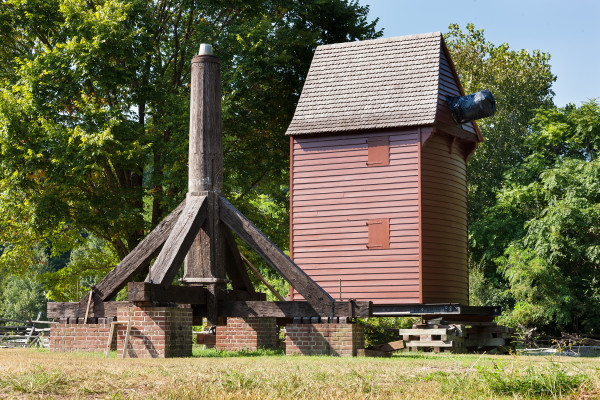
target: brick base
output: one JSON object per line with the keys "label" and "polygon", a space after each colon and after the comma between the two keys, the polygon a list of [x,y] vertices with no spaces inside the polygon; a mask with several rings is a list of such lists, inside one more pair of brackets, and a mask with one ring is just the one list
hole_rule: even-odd
{"label": "brick base", "polygon": [[217,326],[216,336],[217,336],[216,348],[221,350],[234,351],[246,350],[249,351],[254,351],[260,348],[274,348],[278,338],[276,320],[275,318],[264,318],[252,317],[250,318],[227,318],[227,325],[223,326]]}
{"label": "brick base", "polygon": [[358,324],[336,323],[319,323],[317,324],[288,324],[286,327],[286,355],[324,355],[347,356],[356,356],[358,348],[364,348],[364,327]]}
{"label": "brick base", "polygon": [[[87,324],[65,323],[51,324],[50,331],[50,347],[51,351],[63,352],[80,351],[105,351],[110,329],[110,323]],[[111,349],[116,350],[116,339],[113,338]]]}
{"label": "brick base", "polygon": [[[192,356],[192,308],[150,307],[127,307],[118,309],[118,321],[127,322],[131,316],[131,329],[129,341],[127,348],[127,357],[148,358],[186,357]],[[123,353],[123,348],[126,331],[126,325],[119,325],[117,331],[117,351],[120,357]]]}

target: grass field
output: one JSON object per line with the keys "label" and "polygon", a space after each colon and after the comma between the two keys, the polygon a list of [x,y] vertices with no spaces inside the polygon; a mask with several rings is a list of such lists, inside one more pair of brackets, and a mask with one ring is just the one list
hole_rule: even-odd
{"label": "grass field", "polygon": [[70,399],[83,398],[106,399],[185,399],[208,398],[219,400],[228,399],[331,399],[383,399],[394,398],[417,399],[546,398],[600,399],[600,358],[557,358],[514,356],[405,354],[385,359],[367,358],[291,357],[265,352],[254,354],[225,354],[209,350],[194,350],[195,357],[183,359],[117,359],[114,353],[107,359],[96,353],[53,353],[46,350],[0,349],[0,398],[47,398]]}

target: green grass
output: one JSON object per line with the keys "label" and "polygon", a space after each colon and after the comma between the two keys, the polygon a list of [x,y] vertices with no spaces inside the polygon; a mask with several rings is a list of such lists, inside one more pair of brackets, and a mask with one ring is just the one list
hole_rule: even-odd
{"label": "green grass", "polygon": [[28,349],[0,349],[0,398],[113,399],[319,399],[463,399],[600,398],[600,359],[565,358],[553,359],[542,357],[434,354],[424,353],[404,353],[387,359],[369,358],[341,358],[321,356],[286,356],[281,352],[266,351],[234,353],[199,348],[194,348],[194,357],[181,359],[127,359],[105,358],[100,353],[57,353]]}
{"label": "green grass", "polygon": [[509,366],[502,362],[494,362],[492,366],[478,367],[479,375],[495,393],[511,395],[519,394],[525,397],[538,398],[557,398],[574,393],[580,388],[591,383],[591,377],[581,372],[568,370],[556,360],[550,359],[545,363],[537,365],[530,365],[520,369]]}

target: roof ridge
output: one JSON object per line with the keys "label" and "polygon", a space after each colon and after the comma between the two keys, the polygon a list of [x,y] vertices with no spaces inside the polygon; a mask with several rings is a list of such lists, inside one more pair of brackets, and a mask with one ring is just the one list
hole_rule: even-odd
{"label": "roof ridge", "polygon": [[369,39],[369,40],[345,42],[321,45],[317,46],[317,50],[322,49],[337,48],[359,46],[371,44],[379,44],[389,42],[397,42],[411,40],[428,38],[441,37],[442,35],[440,31],[433,32],[400,36],[385,38]]}

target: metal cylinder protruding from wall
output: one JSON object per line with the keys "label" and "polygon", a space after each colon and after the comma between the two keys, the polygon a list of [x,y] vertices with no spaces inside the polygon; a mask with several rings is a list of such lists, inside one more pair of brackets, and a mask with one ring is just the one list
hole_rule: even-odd
{"label": "metal cylinder protruding from wall", "polygon": [[483,90],[478,92],[464,96],[448,96],[447,99],[448,106],[452,115],[453,119],[456,123],[460,124],[491,116],[495,114],[496,108],[496,103],[493,96],[489,90]]}

